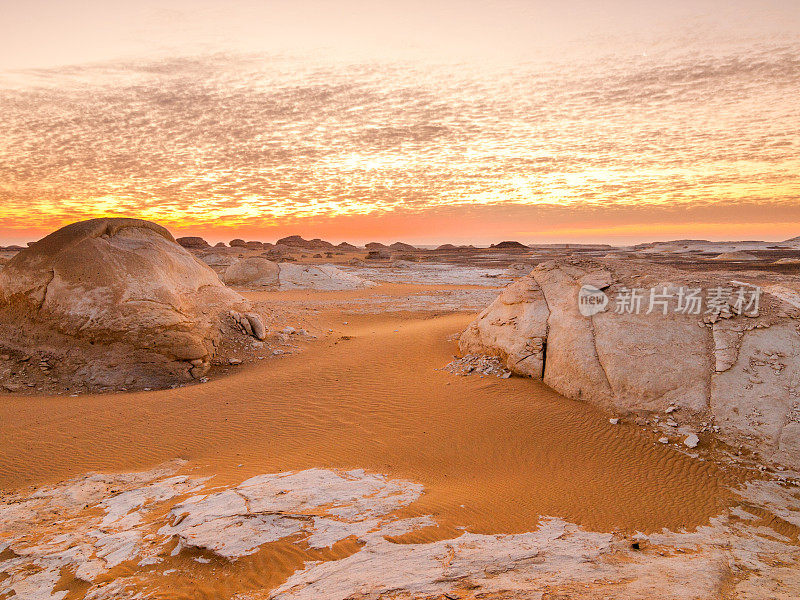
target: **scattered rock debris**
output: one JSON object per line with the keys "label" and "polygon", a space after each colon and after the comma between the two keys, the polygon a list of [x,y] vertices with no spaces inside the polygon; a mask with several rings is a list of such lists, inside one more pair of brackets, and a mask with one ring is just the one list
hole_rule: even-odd
{"label": "scattered rock debris", "polygon": [[492,356],[468,354],[460,358],[457,358],[443,368],[444,370],[457,375],[464,376],[475,374],[505,378],[510,378],[511,372],[505,368],[500,358]]}

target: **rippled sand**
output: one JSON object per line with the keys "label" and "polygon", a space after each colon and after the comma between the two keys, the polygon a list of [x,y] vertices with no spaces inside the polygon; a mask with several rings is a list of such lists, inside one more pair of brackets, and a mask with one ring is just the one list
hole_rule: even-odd
{"label": "rippled sand", "polygon": [[[307,292],[281,298],[331,303],[331,310],[304,311],[301,302],[293,316],[323,333],[296,354],[262,361],[201,385],[156,392],[54,398],[0,396],[0,489],[7,491],[53,483],[91,471],[115,473],[149,468],[175,458],[186,459],[193,476],[214,475],[214,485],[236,485],[252,475],[314,468],[361,469],[421,484],[425,492],[401,512],[400,517],[431,515],[437,524],[394,539],[403,542],[429,542],[459,536],[463,529],[477,534],[518,533],[536,530],[542,516],[560,518],[593,531],[625,533],[690,530],[707,523],[733,501],[728,488],[741,480],[739,475],[657,443],[656,437],[632,425],[610,425],[608,416],[583,403],[566,400],[537,382],[519,378],[461,377],[440,370],[458,350],[452,337],[474,317],[467,313],[403,312],[399,299],[392,312],[346,313],[334,301],[358,301],[386,290],[331,294]],[[267,588],[280,584],[310,556],[283,541],[266,546],[248,560],[226,567],[230,579],[193,581],[208,598],[231,593],[238,586]],[[318,559],[342,558],[359,549],[355,542],[347,541],[311,554]]]}

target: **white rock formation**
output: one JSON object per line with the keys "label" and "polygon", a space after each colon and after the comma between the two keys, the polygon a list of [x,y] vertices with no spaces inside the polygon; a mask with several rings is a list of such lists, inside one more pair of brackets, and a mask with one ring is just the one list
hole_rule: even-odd
{"label": "white rock formation", "polygon": [[0,273],[0,341],[6,348],[23,354],[44,353],[57,364],[56,375],[67,381],[102,387],[163,387],[203,376],[223,339],[223,322],[230,310],[249,311],[249,302],[222,284],[213,270],[176,243],[167,230],[155,224],[135,219],[96,219],[66,226],[18,253]]}
{"label": "white rock formation", "polygon": [[619,312],[612,303],[599,313],[585,317],[579,309],[578,298],[580,287],[590,285],[614,299],[625,289],[654,290],[677,297],[681,287],[712,289],[716,286],[735,288],[743,282],[727,280],[707,274],[686,273],[647,262],[569,260],[544,263],[511,285],[461,334],[460,345],[463,352],[498,355],[514,373],[539,379],[567,397],[589,401],[618,414],[664,412],[670,405],[680,409],[680,420],[691,425],[711,421],[719,427],[719,436],[730,445],[751,448],[768,460],[800,468],[800,302],[794,302],[800,282],[794,280],[763,288],[758,316],[738,315],[730,303],[711,314],[682,314],[656,306],[648,315],[648,294],[644,296],[641,312]]}
{"label": "white rock formation", "polygon": [[256,256],[252,257],[246,257],[235,261],[226,269],[222,279],[227,285],[234,286],[239,286],[249,288],[276,288],[279,283],[279,277],[280,269],[278,264],[263,257]]}
{"label": "white rock formation", "polygon": [[279,263],[280,270],[279,277],[281,289],[310,289],[334,291],[341,290],[361,289],[375,286],[376,284],[351,273],[346,272],[332,265],[307,265],[291,263]]}

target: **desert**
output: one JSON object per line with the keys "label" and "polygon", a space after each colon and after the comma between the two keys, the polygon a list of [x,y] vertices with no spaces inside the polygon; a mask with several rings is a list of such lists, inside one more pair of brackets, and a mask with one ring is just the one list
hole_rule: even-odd
{"label": "desert", "polygon": [[[800,484],[796,387],[800,277],[791,263],[779,263],[767,244],[749,245],[750,261],[708,261],[706,253],[724,253],[730,245],[714,243],[699,257],[695,247],[644,254],[633,247],[553,247],[504,244],[484,248],[390,249],[388,259],[363,260],[371,250],[363,247],[316,259],[304,246],[288,246],[278,263],[264,258],[264,246],[180,245],[159,225],[141,220],[102,219],[68,226],[14,254],[0,274],[3,318],[0,483],[0,593],[9,598],[291,598],[793,598],[800,589]],[[580,314],[576,300],[580,284],[607,291],[631,285],[719,284],[733,281],[763,287],[760,314],[737,314],[731,302],[712,315],[686,315]],[[193,356],[170,353],[159,343],[162,305],[181,312],[180,333],[212,347],[193,376]],[[133,260],[166,269],[169,254],[181,267],[135,288],[124,266]],[[122,313],[105,289],[136,298],[136,320]],[[93,270],[77,251],[90,243],[107,268]],[[54,312],[67,292],[86,299],[66,315]],[[252,263],[251,276],[230,280],[231,265]],[[193,295],[201,288],[214,297],[193,314]],[[783,257],[800,256],[800,248],[785,247]],[[92,327],[70,326],[82,314]],[[243,314],[262,323],[257,333]]]}
{"label": "desert", "polygon": [[800,600],[800,56],[800,3],[796,0],[424,0],[38,0],[2,3],[0,10],[0,600]]}

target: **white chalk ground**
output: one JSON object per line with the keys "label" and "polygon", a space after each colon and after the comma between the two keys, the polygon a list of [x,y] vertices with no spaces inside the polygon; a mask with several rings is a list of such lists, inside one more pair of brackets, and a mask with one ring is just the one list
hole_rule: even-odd
{"label": "white chalk ground", "polygon": [[[319,469],[256,476],[233,487],[213,487],[213,479],[178,474],[185,463],[177,461],[144,473],[91,474],[33,492],[0,496],[0,598],[63,600],[67,592],[54,590],[66,573],[90,583],[84,597],[91,600],[158,598],[158,582],[172,573],[155,567],[188,548],[199,548],[227,561],[243,560],[268,541],[289,540],[300,549],[328,547],[341,540],[355,536],[364,547],[341,561],[309,562],[277,589],[235,594],[234,599],[321,600],[460,597],[469,590],[469,597],[540,598],[545,591],[576,599],[642,598],[672,600],[718,598],[724,589],[728,598],[791,599],[800,596],[800,546],[785,534],[800,524],[800,490],[774,482],[752,482],[739,491],[745,503],[692,532],[667,532],[635,538],[641,549],[632,549],[631,540],[612,533],[590,532],[559,519],[544,518],[535,532],[510,535],[481,535],[466,533],[455,539],[423,544],[397,544],[385,538],[435,524],[431,517],[400,518],[395,513],[425,493],[421,485],[359,470],[341,472]],[[219,564],[195,558],[210,578],[224,576]],[[120,564],[126,567],[113,578],[103,577]],[[763,519],[763,510],[777,516],[775,520]]]}
{"label": "white chalk ground", "polygon": [[300,289],[310,289],[336,291],[343,290],[362,289],[376,286],[374,282],[354,274],[346,272],[333,265],[307,265],[291,263],[279,263],[279,285],[281,290]]}
{"label": "white chalk ground", "polygon": [[362,278],[377,282],[426,284],[431,285],[467,285],[495,287],[509,282],[513,277],[508,276],[508,271],[504,268],[490,268],[467,266],[460,266],[443,263],[417,263],[409,261],[395,261],[395,263],[384,266],[371,266],[366,262],[364,266],[343,266],[341,270],[345,270]]}

